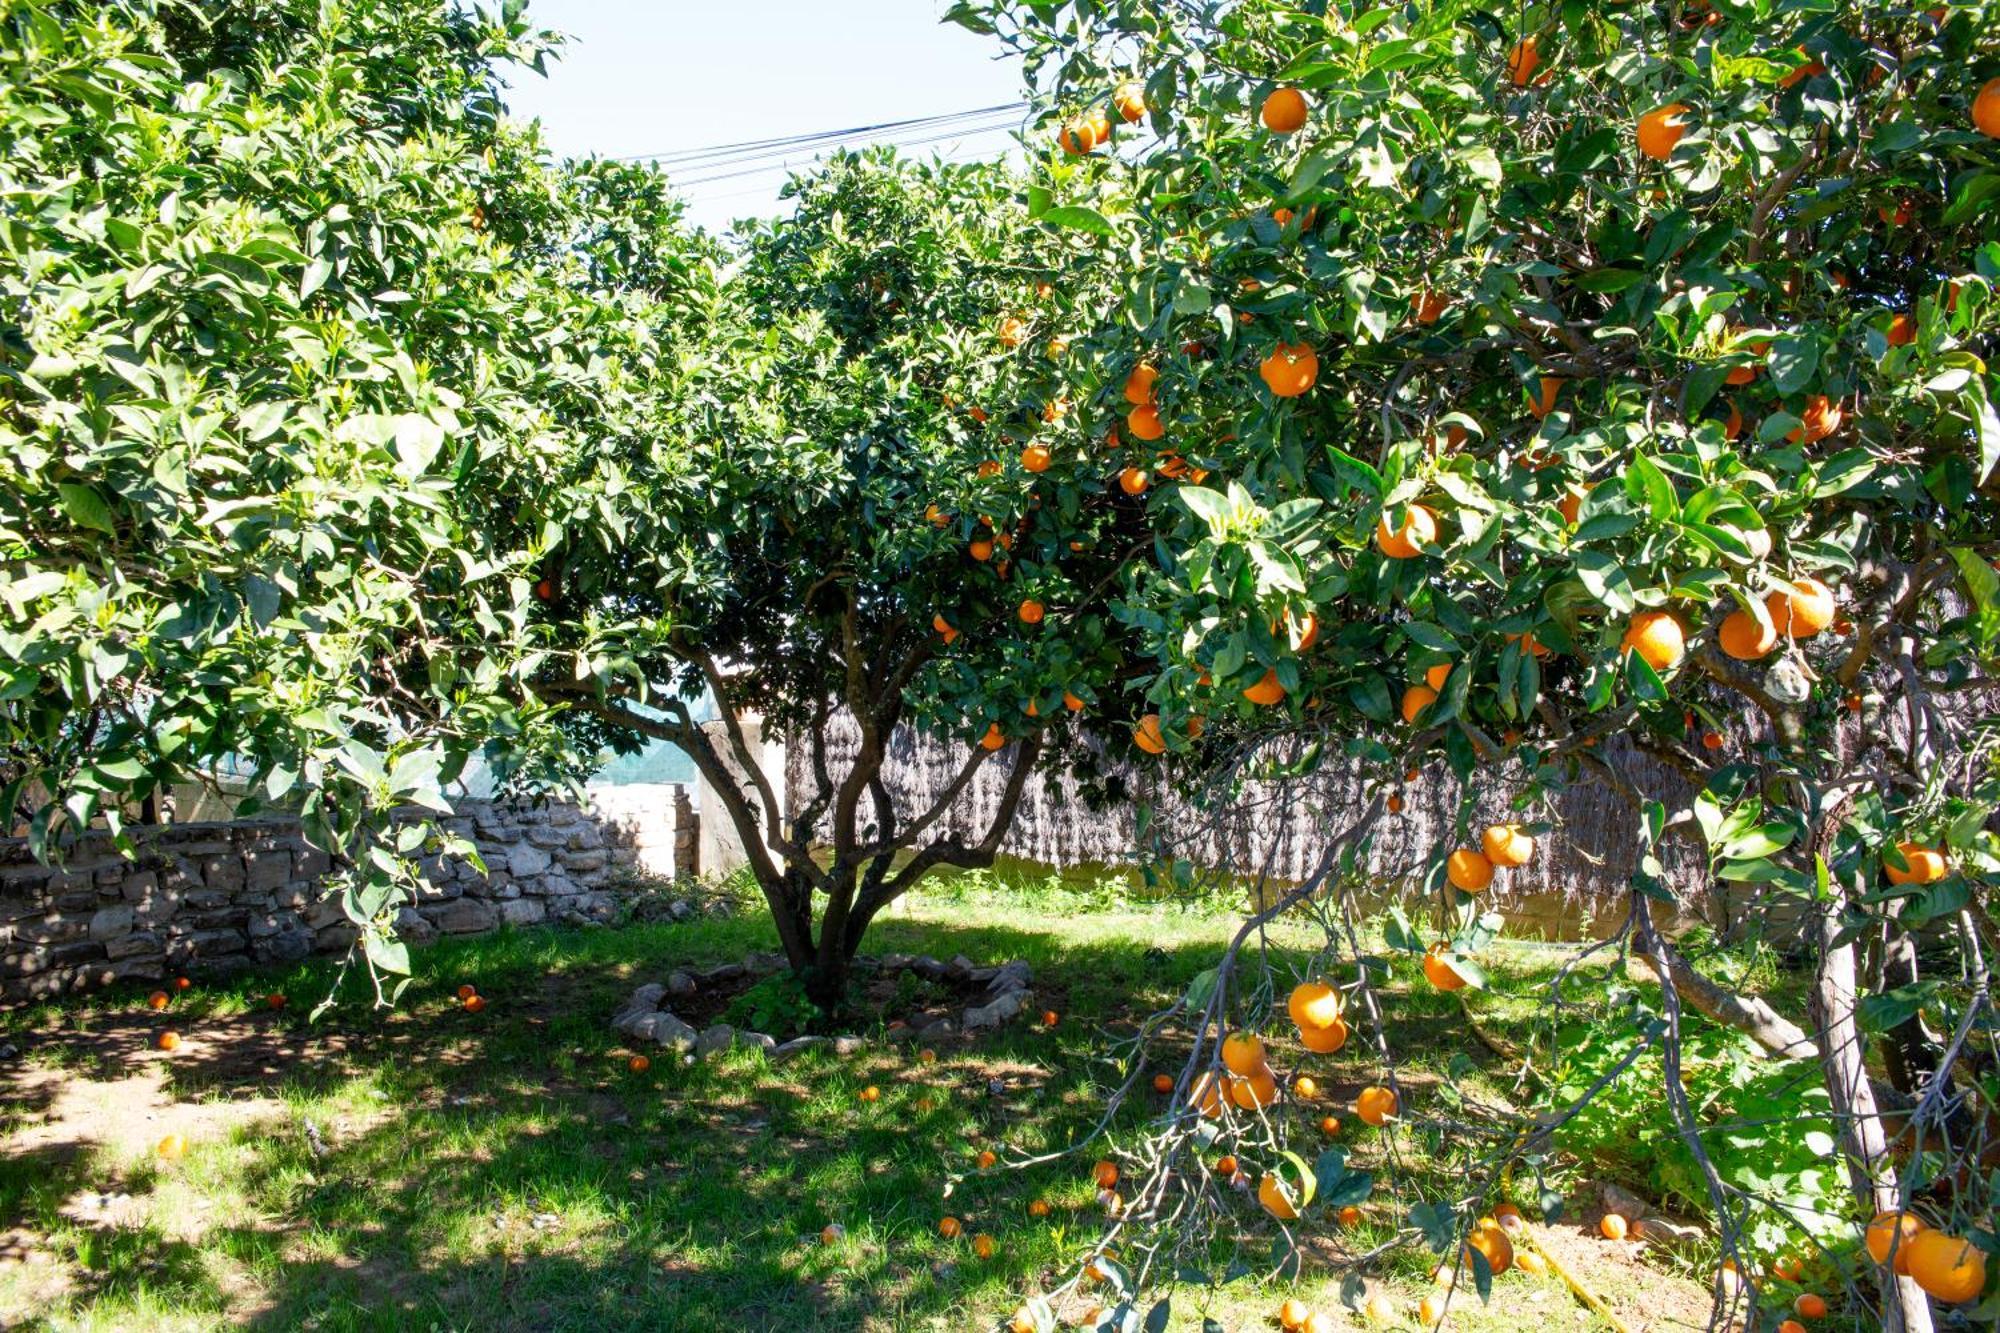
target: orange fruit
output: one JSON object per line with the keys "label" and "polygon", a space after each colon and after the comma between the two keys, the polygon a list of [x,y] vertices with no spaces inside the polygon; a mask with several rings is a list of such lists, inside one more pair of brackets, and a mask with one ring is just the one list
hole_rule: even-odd
{"label": "orange fruit", "polygon": [[642,1054],[635,1054],[628,1059],[627,1066],[629,1071],[636,1074],[646,1072],[650,1067],[650,1061],[648,1057]]}
{"label": "orange fruit", "polygon": [[1142,717],[1134,730],[1134,742],[1141,750],[1154,755],[1164,754],[1166,747],[1162,734],[1159,716],[1155,713],[1149,713]]}
{"label": "orange fruit", "polygon": [[962,1224],[956,1217],[946,1216],[939,1221],[938,1227],[939,1234],[945,1239],[954,1239],[962,1234]]}
{"label": "orange fruit", "polygon": [[155,991],[149,995],[147,1002],[149,1008],[155,1011],[165,1010],[169,1003],[169,996],[163,991]]}
{"label": "orange fruit", "polygon": [[[1790,89],[1806,79],[1826,72],[1826,66],[1817,59],[1805,58],[1779,79],[1779,85],[1783,88]],[[1802,57],[1807,57],[1804,47],[1798,47],[1796,52]]]}
{"label": "orange fruit", "polygon": [[1493,863],[1481,852],[1468,848],[1460,848],[1451,853],[1447,861],[1447,876],[1450,883],[1464,892],[1477,893],[1488,887],[1493,880]]}
{"label": "orange fruit", "polygon": [[1423,505],[1411,504],[1405,507],[1405,514],[1401,527],[1393,531],[1389,526],[1389,517],[1386,511],[1379,517],[1375,538],[1376,545],[1383,555],[1393,559],[1411,558],[1420,554],[1423,547],[1433,544],[1437,536],[1436,512]]}
{"label": "orange fruit", "polygon": [[1727,439],[1734,440],[1740,437],[1746,424],[1740,409],[1732,399],[1729,403],[1729,415],[1724,425],[1724,432]]}
{"label": "orange fruit", "polygon": [[1913,219],[1913,206],[1907,198],[1895,201],[1893,207],[1886,205],[1878,208],[1878,217],[1887,225],[1892,227],[1908,225]]}
{"label": "orange fruit", "polygon": [[1524,1224],[1524,1219],[1518,1207],[1510,1203],[1502,1203],[1493,1211],[1496,1224],[1509,1231],[1519,1230]]}
{"label": "orange fruit", "polygon": [[1134,406],[1151,405],[1154,401],[1154,388],[1159,376],[1157,368],[1145,363],[1140,363],[1130,372],[1124,386],[1124,395],[1128,403]]}
{"label": "orange fruit", "polygon": [[859,1100],[866,1103],[874,1103],[880,1101],[880,1088],[875,1085],[868,1085],[859,1090],[857,1095]]}
{"label": "orange fruit", "polygon": [[1916,323],[1908,313],[1898,313],[1892,317],[1886,335],[1887,344],[1892,347],[1907,345],[1915,340],[1916,332]]}
{"label": "orange fruit", "polygon": [[1115,1163],[1108,1160],[1098,1160],[1092,1168],[1092,1180],[1101,1189],[1108,1189],[1114,1187],[1120,1179],[1119,1169]]}
{"label": "orange fruit", "polygon": [[1150,480],[1146,470],[1135,467],[1127,467],[1120,472],[1119,479],[1120,488],[1129,496],[1137,497],[1147,490]]}
{"label": "orange fruit", "polygon": [[981,747],[990,752],[999,750],[1007,744],[1007,738],[997,722],[990,724],[987,730],[980,739],[979,743]]}
{"label": "orange fruit", "polygon": [[1648,158],[1655,160],[1665,160],[1688,131],[1688,124],[1682,117],[1688,109],[1685,104],[1671,103],[1646,113],[1638,119],[1635,135],[1639,151]]}
{"label": "orange fruit", "polygon": [[1538,658],[1548,656],[1551,650],[1536,639],[1532,632],[1527,633],[1510,633],[1505,636],[1508,643],[1519,643],[1521,651]]}
{"label": "orange fruit", "polygon": [[838,1243],[845,1235],[845,1228],[837,1223],[830,1223],[821,1230],[820,1238],[823,1244],[830,1245]]}
{"label": "orange fruit", "polygon": [[1545,1274],[1548,1268],[1547,1261],[1537,1252],[1530,1250],[1523,1250],[1516,1256],[1516,1267],[1522,1272],[1533,1275]]}
{"label": "orange fruit", "polygon": [[1156,406],[1148,403],[1133,408],[1126,418],[1127,427],[1136,439],[1148,442],[1156,441],[1163,437],[1165,430]]}
{"label": "orange fruit", "polygon": [[1300,1333],[1337,1333],[1338,1327],[1335,1323],[1332,1316],[1322,1311],[1313,1311],[1300,1327]]}
{"label": "orange fruit", "polygon": [[1303,982],[1293,988],[1287,1002],[1288,1012],[1294,1023],[1302,1029],[1325,1028],[1340,1021],[1344,1006],[1340,992],[1324,981],[1315,979]]}
{"label": "orange fruit", "polygon": [[1018,618],[1024,623],[1032,625],[1041,623],[1045,617],[1046,611],[1044,604],[1032,598],[1022,600],[1017,609]]}
{"label": "orange fruit", "polygon": [[193,983],[186,975],[176,977],[173,984],[176,990],[184,991],[190,988]]}
{"label": "orange fruit", "polygon": [[989,1235],[981,1233],[973,1238],[972,1246],[976,1256],[983,1260],[992,1258],[996,1251],[997,1247],[993,1238]]}
{"label": "orange fruit", "polygon": [[1501,1228],[1490,1222],[1481,1222],[1473,1227],[1467,1238],[1467,1251],[1476,1251],[1485,1258],[1493,1274],[1497,1275],[1505,1272],[1513,1265],[1514,1252],[1511,1240]]}
{"label": "orange fruit", "polygon": [[1238,1032],[1230,1035],[1222,1042],[1221,1054],[1224,1065],[1235,1075],[1246,1077],[1265,1069],[1267,1058],[1265,1047],[1261,1040],[1253,1034]]}
{"label": "orange fruit", "polygon": [[1295,1080],[1293,1086],[1293,1092],[1296,1097],[1303,1099],[1308,1099],[1317,1096],[1318,1090],[1316,1082],[1309,1075],[1300,1075]]}
{"label": "orange fruit", "polygon": [[1406,723],[1415,725],[1418,719],[1438,698],[1437,692],[1424,685],[1412,685],[1407,688],[1402,698],[1400,710]]}
{"label": "orange fruit", "polygon": [[1282,702],[1286,696],[1286,691],[1278,680],[1275,669],[1267,669],[1259,681],[1242,691],[1243,697],[1252,703],[1261,706],[1269,706]]}
{"label": "orange fruit", "polygon": [[1827,628],[1834,618],[1835,604],[1832,592],[1824,583],[1810,577],[1793,580],[1788,587],[1771,593],[1766,600],[1767,612],[1777,631],[1796,639],[1810,638]]}
{"label": "orange fruit", "polygon": [[483,997],[475,994],[464,1001],[464,1007],[468,1012],[477,1013],[482,1012],[486,1006],[486,1002]]}
{"label": "orange fruit", "polygon": [[1260,1180],[1257,1191],[1259,1201],[1274,1218],[1287,1221],[1296,1219],[1298,1215],[1295,1192],[1274,1174],[1266,1174]]}
{"label": "orange fruit", "polygon": [[1316,381],[1319,366],[1315,350],[1307,343],[1289,344],[1281,343],[1260,363],[1260,376],[1273,395],[1280,398],[1298,397],[1310,390]]}
{"label": "orange fruit", "polygon": [[984,539],[978,539],[971,542],[968,547],[968,553],[975,561],[983,563],[991,560],[994,553],[994,542]]}
{"label": "orange fruit", "polygon": [[467,1000],[473,997],[477,993],[475,987],[469,983],[459,985],[456,992],[457,998],[461,1000]]}
{"label": "orange fruit", "polygon": [[1701,742],[1705,749],[1712,751],[1721,749],[1725,744],[1725,738],[1719,733],[1711,730],[1704,732],[1701,738]]}
{"label": "orange fruit", "polygon": [[1039,1218],[1048,1216],[1051,1211],[1051,1206],[1046,1200],[1036,1199],[1029,1203],[1027,1210],[1030,1216]]}
{"label": "orange fruit", "polygon": [[1450,948],[1446,943],[1439,942],[1426,951],[1422,960],[1422,970],[1429,983],[1440,991],[1452,992],[1462,989],[1467,983],[1449,966]]}
{"label": "orange fruit", "polygon": [[169,1052],[176,1050],[181,1045],[181,1039],[178,1034],[172,1031],[165,1031],[160,1034],[156,1040],[157,1049]]}
{"label": "orange fruit", "polygon": [[1291,616],[1288,612],[1285,618],[1285,625],[1292,650],[1299,653],[1305,652],[1312,648],[1317,641],[1319,626],[1316,616],[1308,612],[1301,622],[1294,622]]}
{"label": "orange fruit", "polygon": [[942,615],[943,614],[934,615],[933,624],[934,630],[949,641],[956,636],[957,632]]}
{"label": "orange fruit", "polygon": [[1393,1090],[1382,1086],[1370,1086],[1362,1090],[1355,1099],[1354,1108],[1356,1116],[1368,1125],[1378,1127],[1398,1114],[1399,1106],[1397,1096]]}
{"label": "orange fruit", "polygon": [[1807,1333],[1806,1327],[1797,1320],[1788,1318],[1780,1322],[1777,1327],[1776,1333]]}
{"label": "orange fruit", "polygon": [[1563,382],[1561,378],[1553,376],[1541,376],[1538,385],[1538,396],[1530,403],[1529,410],[1536,419],[1544,419],[1553,410]]}
{"label": "orange fruit", "polygon": [[[1363,1313],[1372,1321],[1385,1324],[1393,1322],[1396,1317],[1393,1303],[1386,1294],[1378,1291],[1369,1296],[1363,1306]],[[1333,1327],[1329,1321],[1327,1328],[1330,1333]]]}
{"label": "orange fruit", "polygon": [[1174,1079],[1169,1075],[1163,1073],[1155,1076],[1153,1080],[1153,1087],[1156,1093],[1165,1094],[1171,1093],[1174,1086]]}
{"label": "orange fruit", "polygon": [[1330,1136],[1338,1134],[1340,1127],[1340,1122],[1338,1118],[1332,1115],[1323,1116],[1319,1124],[1321,1131]]}
{"label": "orange fruit", "polygon": [[1724,653],[1737,660],[1750,661],[1759,659],[1769,654],[1777,644],[1777,631],[1746,611],[1739,608],[1724,618],[1718,633],[1718,642]]}
{"label": "orange fruit", "polygon": [[1775,1276],[1788,1281],[1799,1281],[1803,1274],[1803,1263],[1794,1255],[1781,1255],[1771,1263],[1771,1271]]}
{"label": "orange fruit", "polygon": [[1266,1068],[1261,1068],[1252,1074],[1231,1080],[1230,1097],[1241,1108],[1247,1110],[1259,1110],[1274,1103],[1278,1098],[1279,1093],[1274,1074]]}
{"label": "orange fruit", "polygon": [[1034,444],[1026,447],[1021,451],[1020,460],[1022,467],[1030,473],[1039,473],[1047,471],[1052,462],[1052,454],[1049,448],[1043,445]]}
{"label": "orange fruit", "polygon": [[281,1009],[287,1006],[287,997],[281,993],[273,993],[266,996],[266,1006],[272,1009]]}
{"label": "orange fruit", "polygon": [[1824,395],[1811,395],[1801,414],[1801,425],[1786,436],[1789,442],[1813,444],[1837,431],[1843,423],[1844,413],[1839,404]]}
{"label": "orange fruit", "polygon": [[1604,1238],[1616,1241],[1626,1239],[1629,1233],[1629,1226],[1626,1218],[1616,1213],[1606,1213],[1600,1220],[1600,1233]]}
{"label": "orange fruit", "polygon": [[994,1166],[997,1162],[997,1155],[990,1150],[982,1150],[976,1157],[976,1168],[983,1170]]}
{"label": "orange fruit", "polygon": [[1427,668],[1425,672],[1425,684],[1434,691],[1441,692],[1449,678],[1452,663],[1446,662],[1433,665]]}
{"label": "orange fruit", "polygon": [[1188,1102],[1204,1117],[1217,1118],[1222,1115],[1229,1101],[1229,1090],[1227,1077],[1209,1069],[1198,1075],[1191,1087]]}
{"label": "orange fruit", "polygon": [[1008,1325],[1009,1333],[1037,1333],[1038,1323],[1032,1310],[1025,1305],[1018,1308],[1011,1318]]}
{"label": "orange fruit", "polygon": [[1215,1166],[1215,1170],[1218,1175],[1227,1178],[1232,1177],[1237,1173],[1238,1165],[1236,1158],[1232,1155],[1225,1155],[1217,1159]]}
{"label": "orange fruit", "polygon": [[1818,1319],[1826,1315],[1828,1307],[1824,1298],[1815,1293],[1808,1292],[1798,1295],[1793,1304],[1794,1312],[1802,1318]]}
{"label": "orange fruit", "polygon": [[1948,1304],[1970,1301],[1979,1296],[1986,1285],[1986,1262],[1984,1253],[1965,1239],[1934,1230],[1926,1230],[1910,1244],[1909,1275],[1932,1299]]}
{"label": "orange fruit", "polygon": [[2000,138],[2000,78],[1995,78],[1984,84],[1974,98],[1971,110],[1971,118],[1976,128],[1984,135],[1994,138]]}
{"label": "orange fruit", "polygon": [[1282,1328],[1292,1333],[1300,1329],[1311,1313],[1310,1308],[1296,1298],[1287,1298],[1280,1306],[1277,1317]]}
{"label": "orange fruit", "polygon": [[1889,1264],[1893,1253],[1893,1268],[1897,1274],[1907,1275],[1910,1249],[1916,1238],[1930,1229],[1915,1213],[1894,1210],[1878,1213],[1866,1229],[1864,1240],[1867,1251],[1877,1264]]}
{"label": "orange fruit", "polygon": [[1906,841],[1898,843],[1898,851],[1906,865],[1905,869],[1899,869],[1885,861],[1884,865],[1885,875],[1892,884],[1931,884],[1943,879],[1949,872],[1949,865],[1942,853],[1915,843]]}
{"label": "orange fruit", "polygon": [[1525,865],[1532,859],[1535,849],[1535,839],[1517,824],[1488,826],[1482,837],[1482,850],[1487,859],[1495,866],[1518,867]]}
{"label": "orange fruit", "polygon": [[1634,614],[1621,640],[1620,652],[1635,652],[1657,671],[1666,671],[1681,661],[1685,651],[1685,636],[1679,621],[1666,611],[1648,610]]}
{"label": "orange fruit", "polygon": [[1003,318],[999,326],[998,336],[1002,345],[1008,348],[1017,347],[1027,339],[1027,324],[1017,316],[1010,315]]}
{"label": "orange fruit", "polygon": [[184,1136],[177,1134],[168,1134],[159,1140],[156,1146],[156,1155],[163,1160],[177,1160],[184,1156],[186,1149],[186,1142]]}
{"label": "orange fruit", "polygon": [[1411,293],[1410,304],[1413,317],[1419,325],[1434,325],[1450,307],[1450,299],[1444,294],[1427,287]]}
{"label": "orange fruit", "polygon": [[1507,59],[1508,77],[1515,87],[1525,87],[1529,85],[1540,62],[1537,37],[1532,35],[1518,41],[1510,50]]}
{"label": "orange fruit", "polygon": [[1134,124],[1144,118],[1148,110],[1144,93],[1144,85],[1137,80],[1126,80],[1115,86],[1112,96],[1112,103],[1123,121]]}
{"label": "orange fruit", "polygon": [[1309,104],[1303,93],[1293,88],[1279,88],[1270,93],[1261,105],[1260,118],[1266,128],[1277,134],[1291,134],[1304,127],[1308,118]]}
{"label": "orange fruit", "polygon": [[1344,1020],[1337,1019],[1332,1023],[1323,1027],[1306,1027],[1300,1029],[1300,1043],[1310,1052],[1323,1054],[1335,1054],[1344,1046],[1349,1034],[1348,1026]]}
{"label": "orange fruit", "polygon": [[1427,1295],[1420,1301],[1418,1309],[1418,1319],[1421,1326],[1428,1329],[1433,1328],[1443,1319],[1446,1307],[1446,1299],[1442,1294],[1433,1292]]}

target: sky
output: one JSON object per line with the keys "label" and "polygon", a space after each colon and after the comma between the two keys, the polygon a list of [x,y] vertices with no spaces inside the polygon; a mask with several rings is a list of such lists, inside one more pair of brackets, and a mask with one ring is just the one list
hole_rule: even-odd
{"label": "sky", "polygon": [[[621,157],[681,153],[715,146],[929,117],[1016,102],[1023,96],[1019,63],[1005,58],[997,41],[939,21],[946,0],[530,0],[528,18],[571,39],[546,78],[514,70],[508,102],[518,116],[540,118],[556,154]],[[685,184],[692,222],[719,231],[737,218],[775,213],[786,160],[802,166],[813,154],[806,148],[742,161],[749,149],[702,161],[669,162],[670,173]],[[968,159],[1000,155],[1011,145],[1006,131],[966,132],[988,126],[1018,128],[1019,114],[1000,113],[973,121],[897,132],[908,153]]]}

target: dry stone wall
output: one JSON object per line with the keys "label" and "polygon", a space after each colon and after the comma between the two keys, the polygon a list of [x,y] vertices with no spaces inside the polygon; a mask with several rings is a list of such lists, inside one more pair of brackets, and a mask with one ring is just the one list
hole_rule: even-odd
{"label": "dry stone wall", "polygon": [[[0,999],[17,1000],[184,971],[216,973],[343,950],[353,931],[323,885],[332,868],[325,854],[306,843],[295,820],[271,819],[229,823],[173,824],[132,830],[138,856],[123,858],[103,834],[80,839],[55,867],[35,862],[22,839],[0,840]],[[465,862],[425,863],[422,899],[403,911],[398,928],[412,942],[545,922],[602,922],[616,916],[622,892],[642,877],[693,876],[697,828],[687,787],[662,785],[600,789],[587,804],[462,801],[444,824],[478,845],[487,874]]]}

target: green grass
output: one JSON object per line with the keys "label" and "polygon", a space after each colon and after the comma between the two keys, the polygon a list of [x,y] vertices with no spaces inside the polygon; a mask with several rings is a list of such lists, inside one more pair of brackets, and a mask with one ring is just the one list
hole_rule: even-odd
{"label": "green grass", "polygon": [[[923,1064],[912,1049],[877,1040],[858,1058],[814,1052],[776,1068],[751,1052],[686,1066],[656,1051],[652,1070],[633,1075],[608,1016],[640,980],[774,946],[771,928],[755,910],[683,924],[511,932],[443,943],[419,955],[418,975],[393,1013],[368,1012],[357,995],[314,1025],[304,1013],[329,985],[327,964],[197,984],[164,1019],[145,1011],[144,987],[73,998],[0,1017],[35,1062],[80,1077],[117,1078],[165,1022],[195,1038],[165,1067],[169,1094],[182,1103],[274,1098],[268,1114],[218,1115],[180,1163],[160,1164],[145,1146],[80,1143],[0,1159],[0,1225],[36,1237],[70,1279],[58,1296],[36,1297],[34,1266],[0,1266],[0,1314],[45,1329],[879,1329],[992,1327],[1022,1296],[1073,1273],[1101,1226],[1085,1155],[1027,1169],[975,1170],[982,1146],[1012,1157],[1060,1149],[1093,1124],[1114,1069],[1106,1045],[1212,965],[1238,919],[1230,902],[1134,904],[1101,880],[979,875],[939,882],[876,926],[868,949],[1031,962],[1037,1002],[1064,1015],[1053,1031],[1024,1022]],[[1505,1103],[1516,1066],[1470,1037],[1456,999],[1408,983],[1405,965],[1393,990],[1392,1035],[1408,1077],[1442,1097]],[[1174,1327],[1259,1328],[1289,1287],[1246,1280],[1176,1291]],[[1519,1301],[1532,1296],[1566,1328],[1595,1328],[1552,1278],[1501,1277],[1491,1310],[1461,1300],[1451,1326],[1471,1333],[1522,1327]],[[1523,1024],[1559,955],[1529,946],[1501,946],[1481,1012],[1504,1029]],[[1407,1188],[1443,1190],[1482,1147],[1405,1130],[1394,1137]],[[114,1228],[73,1220],[63,1208],[80,1190],[114,1188],[133,1195],[133,1215]],[[1313,1067],[1326,1092],[1344,1098],[1373,1074],[1363,1041]],[[1427,1258],[1407,1249],[1377,1266],[1406,1310],[1427,1287]],[[1265,1262],[1269,1235],[1251,1216],[1247,1229],[1225,1230],[1209,1257],[1219,1273],[1234,1255]],[[1000,1244],[991,1261],[937,1234],[947,1212]],[[1282,976],[1303,963],[1304,926],[1281,924],[1270,937]],[[1389,1139],[1347,1124],[1357,1161],[1381,1167]],[[1298,1290],[1337,1310],[1337,1279],[1310,1265]],[[476,984],[490,1008],[470,1015],[454,999],[460,982]],[[1386,1238],[1387,1205],[1345,1239]],[[1133,1103],[1123,1128],[1135,1128],[1159,1109],[1150,1093]],[[2,1098],[11,1130],[34,1120],[37,1108]],[[275,989],[292,1000],[281,1014],[261,1003]],[[828,1222],[847,1230],[836,1245],[818,1241]],[[1054,1208],[1046,1220],[1026,1213],[1038,1197]]]}

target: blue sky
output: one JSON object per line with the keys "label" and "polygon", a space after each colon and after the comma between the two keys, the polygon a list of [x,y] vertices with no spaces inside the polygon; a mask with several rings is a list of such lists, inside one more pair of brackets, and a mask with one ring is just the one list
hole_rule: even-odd
{"label": "blue sky", "polygon": [[[1022,97],[1019,63],[1001,59],[997,41],[939,22],[944,0],[530,0],[528,17],[572,38],[547,79],[520,72],[508,100],[517,114],[541,118],[552,147],[562,155],[638,156],[910,119],[1014,102]],[[695,222],[717,230],[737,218],[774,212],[782,158],[677,167]],[[998,155],[1010,145],[1005,132],[968,136],[950,126],[951,137],[907,147],[908,152],[967,158]]]}

